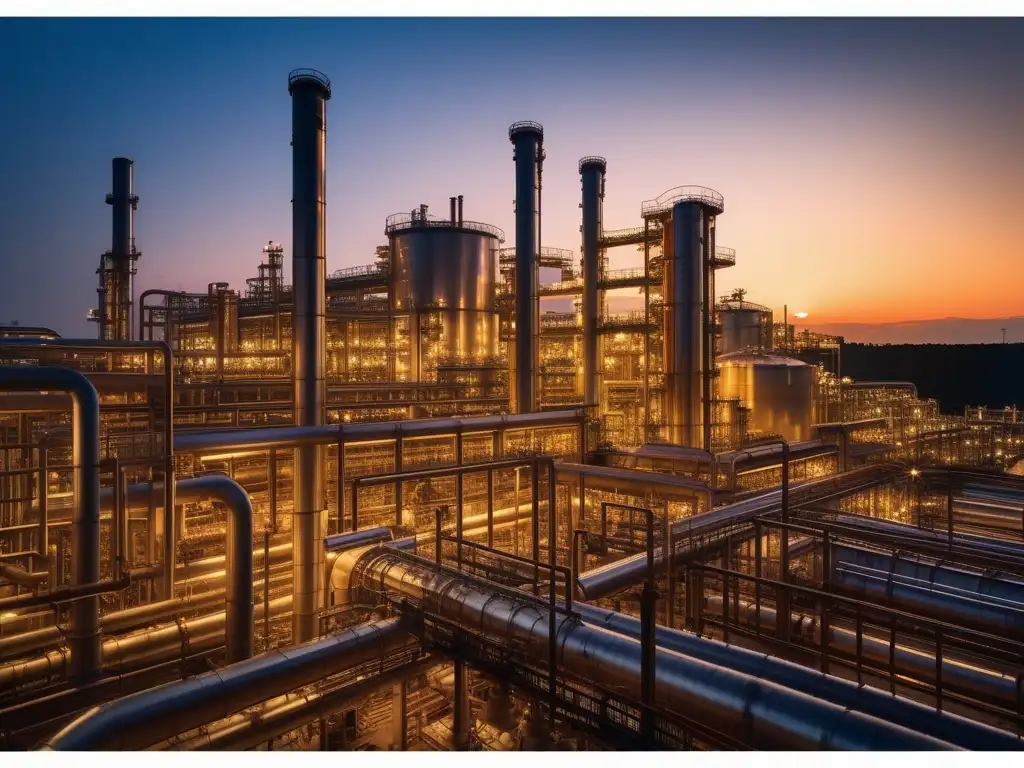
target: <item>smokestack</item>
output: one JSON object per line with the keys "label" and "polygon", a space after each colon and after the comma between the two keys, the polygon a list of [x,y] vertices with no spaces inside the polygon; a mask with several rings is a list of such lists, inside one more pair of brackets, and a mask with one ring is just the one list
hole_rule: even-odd
{"label": "smokestack", "polygon": [[584,403],[588,405],[596,405],[599,399],[601,373],[598,330],[599,283],[599,242],[603,226],[603,202],[605,191],[606,160],[601,157],[592,156],[583,158],[578,165],[582,180],[583,307],[584,379],[583,393]]}
{"label": "smokestack", "polygon": [[99,316],[101,339],[128,340],[133,339],[133,277],[136,272],[135,261],[139,258],[135,249],[134,216],[139,201],[133,190],[133,160],[122,157],[112,159],[112,192],[106,195],[106,203],[112,206],[112,236],[110,253],[103,256],[98,273],[100,277],[98,293],[100,297]]}
{"label": "smokestack", "polygon": [[[292,357],[295,422],[296,426],[318,426],[324,423],[325,391],[325,308],[326,255],[325,224],[326,194],[326,102],[331,96],[330,80],[316,70],[300,69],[290,73],[288,82],[292,103],[293,192],[293,308]],[[293,643],[301,643],[318,636],[317,612],[323,601],[323,540],[327,523],[324,452],[321,446],[305,446],[295,450],[294,468],[293,555]]]}
{"label": "smokestack", "polygon": [[463,222],[463,196],[459,195],[457,199],[458,209],[458,226],[462,228]]}
{"label": "smokestack", "polygon": [[457,225],[456,212],[456,197],[452,196],[454,197],[450,197],[450,220],[453,226]]}
{"label": "smokestack", "polygon": [[539,408],[536,380],[539,351],[539,304],[538,287],[541,234],[541,204],[542,168],[544,159],[542,126],[534,121],[515,122],[509,129],[509,138],[514,147],[514,159],[516,167],[516,188],[515,211],[516,218],[515,295],[515,352],[514,356],[516,407],[518,413],[536,412]]}

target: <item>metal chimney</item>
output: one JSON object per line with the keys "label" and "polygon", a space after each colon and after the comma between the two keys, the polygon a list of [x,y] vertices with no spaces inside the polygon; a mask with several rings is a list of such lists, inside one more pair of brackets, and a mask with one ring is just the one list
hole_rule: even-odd
{"label": "metal chimney", "polygon": [[602,373],[599,351],[598,320],[599,296],[598,290],[600,253],[599,241],[603,227],[603,202],[605,194],[605,176],[607,164],[604,157],[590,156],[580,160],[579,169],[582,179],[582,249],[583,295],[582,299],[584,358],[584,377],[583,398],[586,405],[597,405],[600,397],[600,384]]}
{"label": "metal chimney", "polygon": [[460,228],[463,224],[463,196],[460,194],[457,198],[457,217],[458,225]]}
{"label": "metal chimney", "polygon": [[129,340],[133,338],[134,315],[132,311],[133,299],[133,278],[136,273],[136,262],[139,255],[135,249],[134,216],[139,200],[133,189],[133,160],[119,157],[112,160],[112,192],[106,195],[106,203],[112,206],[112,230],[111,249],[102,255],[99,269],[98,306],[99,335],[100,339]]}
{"label": "metal chimney", "polygon": [[[331,96],[330,80],[317,70],[299,69],[290,73],[288,82],[292,103],[293,192],[293,304],[292,357],[295,421],[296,426],[317,426],[324,424],[325,394],[325,308],[326,257],[325,222],[326,194],[326,102]],[[293,643],[300,643],[318,636],[317,611],[323,601],[323,541],[327,525],[324,452],[321,446],[304,446],[295,450],[294,469],[293,556]]]}
{"label": "metal chimney", "polygon": [[516,166],[515,323],[515,355],[509,357],[514,360],[515,399],[517,412],[524,413],[538,411],[537,372],[539,353],[539,298],[538,291],[541,232],[541,196],[543,159],[543,127],[536,122],[524,121],[515,123],[509,129],[509,138],[514,147],[514,159]]}
{"label": "metal chimney", "polygon": [[450,220],[452,225],[455,226],[457,223],[456,215],[457,211],[456,206],[456,197],[452,196],[454,197],[450,197]]}

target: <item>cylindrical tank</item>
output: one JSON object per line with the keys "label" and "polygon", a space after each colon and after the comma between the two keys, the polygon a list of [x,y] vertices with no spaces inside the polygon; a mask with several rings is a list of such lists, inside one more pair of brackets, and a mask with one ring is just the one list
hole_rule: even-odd
{"label": "cylindrical tank", "polygon": [[603,202],[605,194],[606,159],[590,155],[580,160],[579,169],[582,179],[582,202],[583,296],[582,307],[583,317],[584,377],[583,398],[587,405],[596,405],[600,396],[601,361],[599,353],[598,317],[599,295],[598,289],[600,252],[599,242],[603,226]]}
{"label": "cylindrical tank", "polygon": [[758,309],[743,307],[725,307],[719,311],[719,320],[721,327],[721,354],[728,354],[745,350],[760,350],[764,347],[762,336],[762,314]]}
{"label": "cylindrical tank", "polygon": [[391,299],[396,312],[410,314],[410,328],[419,331],[411,334],[410,370],[424,380],[440,361],[466,362],[492,359],[498,356],[498,315],[495,307],[497,247],[502,239],[500,229],[466,221],[459,227],[442,222],[413,219],[404,214],[389,218],[388,230],[393,253]]}
{"label": "cylindrical tank", "polygon": [[741,405],[750,409],[748,424],[749,430],[766,433],[778,434],[788,441],[806,440],[811,437],[814,402],[814,368],[801,361],[774,355],[753,352],[737,352],[718,357],[719,379],[719,399],[739,398]]}

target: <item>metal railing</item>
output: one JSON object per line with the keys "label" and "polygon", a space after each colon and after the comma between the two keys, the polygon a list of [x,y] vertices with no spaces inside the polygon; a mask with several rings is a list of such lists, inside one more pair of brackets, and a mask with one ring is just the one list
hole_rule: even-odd
{"label": "metal railing", "polygon": [[724,199],[722,195],[713,189],[697,186],[680,186],[667,191],[657,198],[642,202],[641,211],[641,216],[645,218],[670,211],[676,204],[684,202],[697,202],[712,208],[718,213],[722,213],[724,209]]}
{"label": "metal railing", "polygon": [[414,215],[410,212],[391,214],[386,220],[385,233],[389,237],[400,232],[423,228],[450,228],[456,226],[461,229],[474,231],[497,238],[499,242],[505,242],[505,232],[498,227],[480,222],[468,221],[462,221],[458,225],[447,219],[441,219],[428,214],[425,218],[418,214]]}

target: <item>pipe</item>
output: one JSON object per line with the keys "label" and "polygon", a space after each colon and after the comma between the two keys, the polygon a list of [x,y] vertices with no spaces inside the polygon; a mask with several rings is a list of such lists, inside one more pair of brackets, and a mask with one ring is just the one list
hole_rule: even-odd
{"label": "pipe", "polygon": [[[137,353],[141,350],[152,350],[160,353],[163,361],[163,375],[165,396],[163,433],[164,449],[164,479],[174,480],[174,456],[175,436],[173,411],[175,399],[173,354],[167,341],[137,341],[131,342],[98,340],[52,339],[0,339],[0,353],[32,350],[34,354],[38,351],[73,352],[120,351]],[[166,482],[164,488],[164,531],[174,531],[175,482]],[[175,551],[175,537],[164,535],[164,562],[173,562]],[[173,572],[168,567],[164,572],[163,590],[165,597],[169,597],[173,586]]]}
{"label": "pipe", "polygon": [[42,749],[59,751],[114,750],[140,750],[200,726],[229,717],[234,713],[378,657],[407,643],[409,624],[401,619],[393,618],[352,628],[341,633],[286,649],[275,650],[222,669],[140,692],[94,708],[82,715],[46,742]]}
{"label": "pipe", "polygon": [[[295,422],[298,427],[318,427],[325,420],[326,280],[326,103],[331,97],[331,86],[328,77],[313,70],[295,70],[288,77],[289,92],[292,98],[293,242],[293,312],[292,355]],[[322,602],[323,538],[327,527],[325,451],[321,446],[305,445],[295,449],[293,529],[293,640],[299,644],[318,635],[317,608]]]}
{"label": "pipe", "polygon": [[[1005,732],[957,715],[939,711],[907,698],[896,697],[877,689],[818,672],[780,658],[661,626],[655,631],[657,646],[718,666],[724,667],[806,693],[815,697],[951,743],[968,750],[1024,750],[1023,740]],[[576,603],[574,609],[586,623],[639,640],[642,623],[637,618],[591,605]]]}
{"label": "pipe", "polygon": [[514,147],[516,197],[515,202],[516,231],[515,270],[515,389],[517,413],[536,412],[539,407],[539,394],[537,390],[537,367],[539,363],[539,304],[540,202],[542,170],[544,157],[543,142],[543,127],[536,122],[523,121],[512,124],[509,129],[509,138]]}
{"label": "pipe", "polygon": [[583,290],[583,325],[584,357],[583,361],[584,373],[583,403],[593,406],[599,404],[602,369],[599,351],[598,316],[599,312],[599,298],[598,291],[600,256],[599,244],[603,226],[603,202],[605,194],[605,176],[607,164],[603,157],[587,157],[580,160],[579,169],[582,178]]}
{"label": "pipe", "polygon": [[475,417],[450,417],[382,422],[343,423],[336,425],[312,427],[276,427],[214,431],[193,431],[180,433],[175,441],[175,451],[184,454],[231,451],[234,456],[244,452],[259,452],[271,449],[296,448],[307,445],[334,445],[368,441],[450,434],[581,425],[585,414],[580,408],[510,415],[495,415]]}
{"label": "pipe", "polygon": [[321,716],[337,712],[362,702],[370,695],[393,685],[416,677],[439,663],[439,659],[427,657],[409,661],[388,670],[329,691],[307,690],[268,701],[260,711],[241,713],[221,723],[206,728],[203,732],[185,742],[168,745],[167,749],[186,751],[239,751],[251,749],[298,728]]}
{"label": "pipe", "polygon": [[11,584],[33,590],[48,582],[49,578],[49,573],[45,571],[32,573],[18,566],[4,563],[0,563],[0,579],[7,579]]}
{"label": "pipe", "polygon": [[[751,498],[713,509],[672,523],[671,539],[677,543],[675,554],[677,564],[689,555],[688,547],[680,545],[688,541],[699,546],[713,543],[714,538],[724,538],[730,527],[748,523],[755,517],[780,511],[782,506],[782,490],[778,489]],[[802,505],[850,495],[870,487],[889,482],[895,474],[903,472],[900,468],[887,469],[874,466],[866,466],[838,475],[834,475],[809,481],[797,488],[805,498],[799,500]],[[584,600],[592,601],[609,595],[643,581],[647,559],[641,554],[583,573],[577,584]],[[656,563],[663,564],[662,547],[656,550]],[[651,473],[653,483],[656,473]]]}
{"label": "pipe", "polygon": [[[96,390],[84,375],[66,368],[50,367],[2,367],[0,371],[0,391],[56,391],[68,393],[72,396],[74,425],[72,451],[75,470],[75,504],[72,535],[72,586],[81,588],[100,580],[100,512],[99,508],[100,462],[99,400]],[[77,601],[72,605],[69,644],[72,654],[71,673],[75,678],[95,675],[100,665],[99,596],[92,596]]]}
{"label": "pipe", "polygon": [[[660,706],[729,733],[754,747],[791,749],[951,749],[950,744],[765,681],[663,649],[657,649],[655,691]],[[353,570],[354,587],[383,588],[416,602],[423,611],[456,622],[468,629],[527,644],[541,654],[550,644],[547,605],[523,595],[521,599],[495,591],[474,580],[420,558],[382,548],[374,548],[365,553]],[[640,700],[640,644],[634,640],[583,623],[562,614],[555,629],[558,668]]]}
{"label": "pipe", "polygon": [[[101,644],[102,670],[109,674],[118,674],[127,669],[140,667],[181,656],[183,646],[193,653],[211,650],[223,645],[226,636],[227,614],[223,611],[188,619],[183,619],[154,627],[130,635],[108,639]],[[59,679],[74,660],[64,647],[31,659],[0,664],[0,691],[46,679]],[[292,598],[288,595],[271,601],[271,614],[279,614],[290,609]],[[261,604],[255,611],[256,617],[262,618],[264,608]]]}
{"label": "pipe", "polygon": [[[942,688],[958,692],[984,703],[993,703],[1016,712],[1024,690],[1024,677],[1014,678],[999,672],[949,658],[943,655],[941,662]],[[896,645],[892,652],[892,660],[898,674],[932,684],[936,681],[936,660],[934,655],[903,645]],[[890,640],[861,633],[861,652],[864,657],[886,668],[890,666]],[[855,657],[857,653],[857,632],[829,626],[829,648]],[[797,613],[791,621],[793,630],[806,641],[816,644],[820,643],[821,627],[817,618]],[[759,624],[755,603],[730,601],[734,604],[730,611],[751,628]],[[760,623],[763,629],[775,629],[778,614],[774,609],[762,606],[760,610]],[[704,603],[711,611],[722,614],[722,597],[707,597]],[[1024,743],[1018,741],[1017,749],[1024,748]]]}

